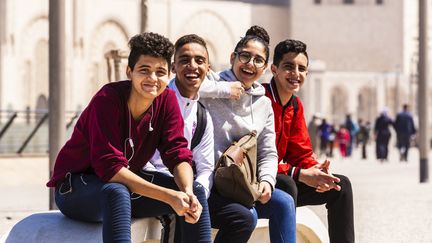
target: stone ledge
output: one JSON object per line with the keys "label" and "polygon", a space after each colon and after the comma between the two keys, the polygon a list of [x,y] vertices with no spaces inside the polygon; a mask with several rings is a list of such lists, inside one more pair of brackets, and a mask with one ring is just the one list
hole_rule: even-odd
{"label": "stone ledge", "polygon": [[[41,243],[48,243],[55,242],[70,243],[74,242],[87,243],[102,242],[101,224],[97,223],[87,223],[73,220],[66,217],[58,211],[50,211],[46,212],[36,213],[25,218],[13,226],[11,230],[0,238],[0,243],[20,243],[24,242]],[[328,243],[327,230],[321,221],[308,207],[297,208],[297,242],[300,243]],[[161,227],[159,221],[153,218],[146,218],[142,219],[132,219],[132,242],[144,242],[148,243],[159,242]],[[268,220],[260,219],[256,228],[249,242],[257,242],[262,243],[269,242],[268,231]],[[213,230],[213,236],[218,231]]]}

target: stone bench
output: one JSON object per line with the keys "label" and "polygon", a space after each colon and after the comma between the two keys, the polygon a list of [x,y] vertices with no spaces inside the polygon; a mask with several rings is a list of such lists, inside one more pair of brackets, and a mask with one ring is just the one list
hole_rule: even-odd
{"label": "stone bench", "polygon": [[[102,242],[102,226],[98,223],[88,223],[72,220],[66,217],[58,211],[49,211],[47,212],[35,213],[23,219],[13,226],[12,229],[0,238],[0,243],[59,243],[74,243],[78,242],[83,243],[87,243]],[[307,242],[314,243],[328,243],[327,229],[316,215],[309,208],[303,207],[297,209],[297,243]],[[132,242],[137,242],[154,243],[159,242],[161,229],[159,221],[153,218],[147,218],[143,219],[132,219]],[[269,242],[268,229],[268,221],[260,219],[250,241],[260,243]],[[213,230],[214,236],[218,230]]]}

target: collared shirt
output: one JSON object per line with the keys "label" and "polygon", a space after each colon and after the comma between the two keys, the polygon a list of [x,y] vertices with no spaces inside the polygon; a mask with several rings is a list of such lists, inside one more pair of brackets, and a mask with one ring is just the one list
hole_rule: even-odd
{"label": "collared shirt", "polygon": [[[207,199],[209,196],[213,182],[214,158],[214,147],[213,124],[209,113],[206,110],[207,120],[206,127],[202,138],[199,144],[192,150],[193,158],[196,168],[196,181],[200,183],[205,188]],[[175,91],[177,99],[184,122],[184,135],[188,142],[188,148],[190,148],[192,138],[197,126],[197,109],[199,97],[198,93],[192,100],[181,95],[175,83],[175,78],[170,83],[168,87],[174,91]],[[150,161],[144,168],[144,170],[152,170],[171,175],[166,166],[162,162],[160,155],[157,151]]]}

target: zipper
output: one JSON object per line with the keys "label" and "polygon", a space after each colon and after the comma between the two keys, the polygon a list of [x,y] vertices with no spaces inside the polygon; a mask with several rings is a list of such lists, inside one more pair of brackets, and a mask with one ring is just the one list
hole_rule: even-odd
{"label": "zipper", "polygon": [[[288,107],[288,105],[282,108],[282,113],[280,121],[282,125],[280,126],[283,127],[283,123],[285,111]],[[282,133],[282,130],[284,129],[281,129],[278,139],[277,145],[278,144],[279,144],[281,139],[283,131]]]}
{"label": "zipper", "polygon": [[249,142],[252,138],[256,136],[256,131],[254,130],[250,133],[248,134],[251,135],[246,141],[239,145],[239,147],[241,147]]}
{"label": "zipper", "polygon": [[[282,123],[281,127],[283,127],[283,122],[286,109],[292,105],[294,110],[294,106],[291,104],[295,101],[293,101],[294,96],[293,94],[285,106],[282,106],[281,125]],[[277,144],[279,144],[280,141],[282,136],[282,130],[284,129],[281,129],[281,131],[279,135]],[[274,101],[277,103],[278,103],[276,100]],[[293,115],[292,120],[294,117]],[[282,102],[278,102],[280,103]],[[292,122],[291,123],[292,125]],[[291,130],[291,127],[290,128]]]}

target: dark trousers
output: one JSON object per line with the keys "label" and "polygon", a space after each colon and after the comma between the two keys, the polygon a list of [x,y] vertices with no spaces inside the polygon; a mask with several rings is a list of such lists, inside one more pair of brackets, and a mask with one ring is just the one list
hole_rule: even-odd
{"label": "dark trousers", "polygon": [[211,219],[211,224],[213,228],[219,229],[214,241],[216,243],[247,243],[257,223],[257,219],[254,215],[252,209],[249,209],[242,205],[222,196],[214,189],[213,189],[208,200]]}
{"label": "dark trousers", "polygon": [[296,243],[296,231],[295,208],[294,202],[291,196],[279,189],[275,189],[272,193],[271,199],[265,204],[257,202],[253,208],[248,208],[232,200],[222,196],[214,189],[209,198],[209,208],[211,217],[212,227],[219,229],[215,239],[215,243],[247,243],[257,223],[258,218],[262,218],[269,219],[269,234],[271,243]]}
{"label": "dark trousers", "polygon": [[334,175],[341,180],[339,184],[342,188],[341,191],[332,190],[322,193],[316,192],[314,188],[302,183],[297,183],[289,176],[278,173],[276,187],[290,194],[294,199],[297,206],[316,205],[326,204],[328,215],[329,237],[331,243],[351,243],[355,242],[353,208],[353,200],[352,189],[350,181],[348,178],[342,175]]}
{"label": "dark trousers", "polygon": [[362,149],[362,159],[367,159],[367,149],[366,151],[367,142],[362,141],[361,143]]}
{"label": "dark trousers", "polygon": [[387,160],[388,152],[388,148],[389,142],[391,135],[386,133],[387,134],[380,134],[377,136],[376,145],[376,155],[377,159]]}
{"label": "dark trousers", "polygon": [[400,161],[407,161],[408,155],[408,151],[410,147],[410,135],[403,134],[399,134],[397,137],[397,146],[399,150],[400,156]]}
{"label": "dark trousers", "polygon": [[[95,174],[73,174],[57,186],[55,198],[57,206],[63,214],[73,219],[91,222],[102,222],[103,226],[103,242],[131,242],[131,217],[154,217],[169,214],[175,214],[172,208],[167,204],[163,202],[131,193],[125,185],[118,183],[103,182]],[[211,242],[211,229],[206,200],[202,201],[199,199],[205,197],[204,191],[197,190],[196,182],[194,185],[194,192],[200,202],[203,206],[203,213],[197,223],[192,225],[183,221],[185,231],[176,242]],[[140,172],[138,175],[150,182],[170,189],[179,190],[173,178],[157,172],[141,174]],[[201,193],[204,195],[196,195]]]}

